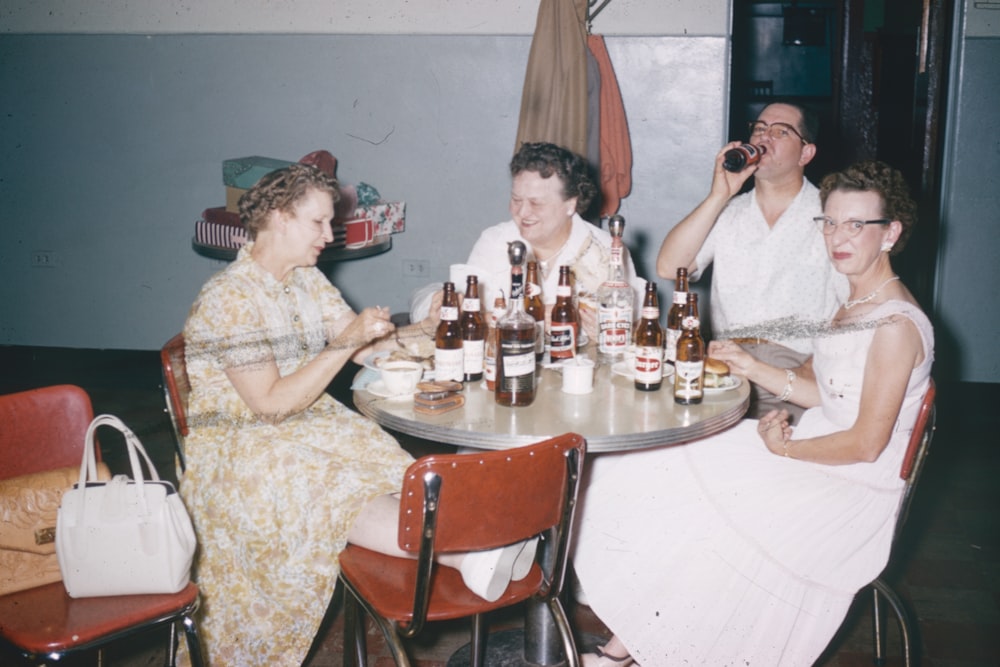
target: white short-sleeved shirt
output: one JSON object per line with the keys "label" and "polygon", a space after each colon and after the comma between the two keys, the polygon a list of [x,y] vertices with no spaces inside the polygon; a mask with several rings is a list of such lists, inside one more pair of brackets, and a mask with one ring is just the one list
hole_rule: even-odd
{"label": "white short-sleeved shirt", "polygon": [[[709,265],[713,264],[711,297],[712,334],[719,334],[728,330],[791,317],[809,321],[828,321],[848,292],[846,277],[834,270],[828,256],[823,236],[812,219],[822,214],[818,188],[804,178],[801,190],[773,227],[769,227],[757,202],[755,189],[733,198],[722,212],[696,257],[696,270],[691,279],[696,280]],[[804,353],[812,352],[809,338],[788,338],[774,330],[761,332],[759,336]]]}
{"label": "white short-sleeved shirt", "polygon": [[[539,263],[543,303],[551,304],[555,303],[558,280],[558,266],[566,264],[571,266],[575,277],[577,294],[595,296],[600,285],[607,279],[610,260],[611,237],[608,232],[586,221],[578,215],[574,215],[569,239],[562,249],[543,264]],[[468,260],[469,270],[478,270],[481,297],[487,308],[491,307],[496,296],[508,295],[510,287],[510,267],[506,246],[515,239],[524,242],[529,251],[529,259],[535,259],[531,253],[531,247],[521,236],[515,223],[508,221],[490,227],[483,231],[470,253]],[[637,276],[628,249],[624,248],[623,265],[627,281],[635,292],[636,313],[641,306],[646,281]]]}
{"label": "white short-sleeved shirt", "polygon": [[[543,303],[554,304],[558,279],[558,265],[569,264],[575,276],[577,296],[588,295],[596,296],[599,285],[607,279],[610,260],[611,237],[608,232],[586,221],[578,215],[574,215],[569,239],[559,252],[539,267]],[[524,242],[528,249],[528,260],[534,260],[530,244],[520,235],[516,223],[508,220],[485,229],[473,247],[466,264],[460,266],[462,274],[477,274],[479,285],[479,292],[484,311],[489,312],[497,296],[507,296],[510,289],[510,268],[507,250],[508,243],[517,240]],[[441,288],[441,283],[435,283],[418,289],[410,296],[410,321],[420,321],[428,315],[433,294]],[[635,317],[641,308],[646,281],[637,276],[629,251],[625,247],[623,255],[623,266],[627,281],[635,293]]]}

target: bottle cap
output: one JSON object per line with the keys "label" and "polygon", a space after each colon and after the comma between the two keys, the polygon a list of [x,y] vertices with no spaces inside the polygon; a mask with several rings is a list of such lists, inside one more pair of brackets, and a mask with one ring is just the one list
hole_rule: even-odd
{"label": "bottle cap", "polygon": [[526,256],[526,248],[523,242],[519,241],[513,241],[508,244],[508,256],[511,265],[519,266],[524,263]]}
{"label": "bottle cap", "polygon": [[625,221],[624,217],[616,214],[610,217],[608,222],[609,228],[609,233],[614,237],[622,237],[624,231]]}

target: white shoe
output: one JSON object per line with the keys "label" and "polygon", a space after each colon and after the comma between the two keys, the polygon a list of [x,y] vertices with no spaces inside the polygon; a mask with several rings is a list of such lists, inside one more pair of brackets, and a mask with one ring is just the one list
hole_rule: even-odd
{"label": "white shoe", "polygon": [[604,653],[604,646],[597,646],[594,653],[581,654],[581,663],[582,667],[627,667],[634,664],[634,661],[630,655],[619,657],[614,656]]}
{"label": "white shoe", "polygon": [[466,586],[475,594],[490,602],[498,600],[507,588],[511,580],[514,563],[522,548],[522,543],[516,543],[502,548],[466,553],[460,565],[459,570]]}
{"label": "white shoe", "polygon": [[512,581],[519,581],[523,579],[528,575],[535,560],[539,537],[535,537],[516,544],[521,548],[513,565],[512,574]]}

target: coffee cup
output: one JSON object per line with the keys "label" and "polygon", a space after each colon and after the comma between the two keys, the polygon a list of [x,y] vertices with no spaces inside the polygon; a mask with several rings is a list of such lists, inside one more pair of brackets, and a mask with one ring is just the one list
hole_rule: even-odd
{"label": "coffee cup", "polygon": [[385,362],[380,368],[380,376],[387,391],[393,395],[413,394],[423,375],[423,368],[420,363],[402,360]]}
{"label": "coffee cup", "polygon": [[571,394],[586,394],[593,391],[593,380],[595,364],[593,360],[586,358],[576,357],[561,364],[561,369],[563,378],[562,391]]}

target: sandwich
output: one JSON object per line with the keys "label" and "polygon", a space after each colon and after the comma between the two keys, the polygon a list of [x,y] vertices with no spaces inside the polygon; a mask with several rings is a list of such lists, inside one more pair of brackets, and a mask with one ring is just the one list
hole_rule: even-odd
{"label": "sandwich", "polygon": [[704,364],[704,387],[709,388],[717,388],[726,386],[729,382],[730,368],[724,361],[710,357],[706,357]]}

